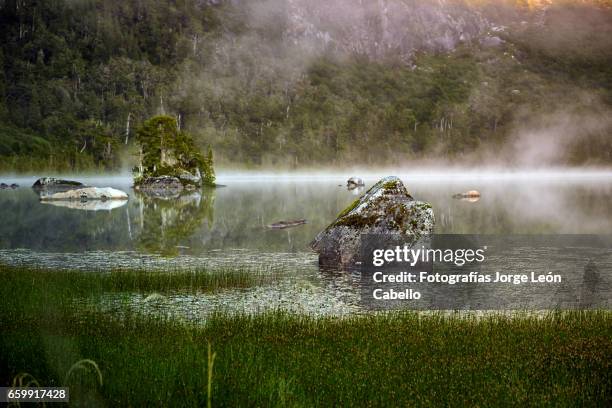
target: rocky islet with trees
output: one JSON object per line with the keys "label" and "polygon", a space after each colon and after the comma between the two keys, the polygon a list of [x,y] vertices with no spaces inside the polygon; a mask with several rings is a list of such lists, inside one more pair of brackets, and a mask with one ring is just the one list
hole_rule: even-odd
{"label": "rocky islet with trees", "polygon": [[179,129],[177,121],[174,117],[166,115],[159,115],[145,121],[138,129],[136,133],[136,139],[139,145],[138,165],[133,168],[134,178],[134,189],[142,191],[166,191],[179,192],[184,189],[191,190],[205,186],[215,187],[215,174],[213,166],[213,154],[210,146],[205,156],[195,144],[193,138],[187,133]]}

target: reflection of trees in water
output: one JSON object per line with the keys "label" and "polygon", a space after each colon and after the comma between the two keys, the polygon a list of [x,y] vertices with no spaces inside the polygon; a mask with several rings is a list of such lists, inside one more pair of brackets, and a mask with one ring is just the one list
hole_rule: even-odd
{"label": "reflection of trees in water", "polygon": [[152,196],[142,193],[136,194],[140,216],[140,230],[136,237],[138,249],[146,252],[160,254],[166,256],[174,256],[178,255],[181,242],[193,235],[197,229],[205,223],[208,228],[212,227],[214,219],[214,206],[215,194],[213,189],[203,189],[203,190],[177,196],[167,197]]}

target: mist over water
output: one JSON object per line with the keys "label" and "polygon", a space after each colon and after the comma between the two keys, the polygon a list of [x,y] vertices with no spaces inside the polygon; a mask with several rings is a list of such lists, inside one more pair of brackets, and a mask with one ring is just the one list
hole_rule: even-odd
{"label": "mist over water", "polygon": [[[415,199],[432,203],[436,218],[435,233],[503,234],[608,233],[612,228],[612,170],[560,169],[507,171],[487,169],[431,168],[420,170],[395,170],[324,172],[219,172],[218,182],[227,187],[205,190],[173,200],[152,199],[138,194],[131,189],[132,179],[127,176],[61,176],[95,186],[110,186],[126,191],[130,196],[128,203],[122,206],[98,207],[44,205],[38,202],[38,196],[29,187],[36,177],[2,177],[3,182],[21,184],[20,189],[0,191],[0,233],[0,248],[7,249],[21,248],[55,252],[77,252],[97,250],[116,250],[175,256],[181,254],[198,255],[210,250],[247,249],[275,252],[310,252],[307,246],[317,233],[335,220],[337,214],[357,198],[383,176],[398,175]],[[280,231],[268,229],[268,225],[281,220],[307,219],[306,225]],[[471,190],[479,190],[482,196],[476,203],[454,199],[452,195]],[[365,188],[352,190],[346,189],[346,179],[351,176],[362,177],[366,183]]]}
{"label": "mist over water", "polygon": [[[81,307],[95,307],[113,313],[121,306],[142,313],[161,313],[179,318],[200,321],[216,310],[257,313],[268,309],[331,315],[344,315],[362,312],[359,281],[350,274],[330,272],[319,268],[317,255],[308,248],[315,235],[336,219],[338,214],[384,175],[399,175],[414,199],[431,202],[436,216],[435,234],[609,234],[612,226],[612,170],[561,169],[508,171],[501,170],[430,167],[426,170],[347,170],[332,172],[219,172],[218,182],[226,186],[168,200],[144,197],[131,189],[132,180],[130,176],[62,175],[91,185],[115,187],[128,192],[130,197],[126,205],[95,211],[81,206],[42,204],[30,186],[36,177],[1,177],[1,181],[21,184],[20,188],[0,191],[0,262],[13,265],[32,265],[45,268],[91,271],[131,268],[171,272],[178,269],[214,268],[247,269],[277,276],[273,282],[244,290],[230,290],[217,294],[170,294],[153,309],[141,294],[131,294],[127,305],[124,296],[110,294],[99,304],[83,298]],[[307,219],[306,225],[280,230],[271,229],[267,226],[280,220]],[[453,199],[453,194],[476,189],[482,197],[476,202]],[[348,191],[345,180],[352,175],[363,177],[366,187]],[[528,254],[518,253],[510,267],[522,268]],[[537,260],[543,266],[547,266],[545,258]]]}

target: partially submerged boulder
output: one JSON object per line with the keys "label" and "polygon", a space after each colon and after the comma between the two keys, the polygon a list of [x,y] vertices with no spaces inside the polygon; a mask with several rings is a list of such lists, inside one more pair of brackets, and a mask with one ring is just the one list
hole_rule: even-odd
{"label": "partially submerged boulder", "polygon": [[85,187],[83,188],[73,189],[46,195],[41,197],[41,201],[66,201],[77,200],[81,201],[96,200],[128,200],[128,194],[120,190],[108,187],[101,188],[95,187]]}
{"label": "partially submerged boulder", "polygon": [[347,185],[348,189],[354,189],[356,188],[365,186],[365,184],[363,180],[361,178],[357,177],[352,177],[347,180]]}
{"label": "partially submerged boulder", "polygon": [[339,214],[337,219],[323,231],[317,235],[311,244],[311,248],[319,253],[319,263],[323,265],[348,269],[355,266],[360,257],[361,241],[361,234],[400,234],[404,236],[413,238],[413,243],[424,236],[432,233],[435,221],[431,204],[414,200],[408,193],[405,187],[399,178],[392,176],[381,179],[363,195]]}

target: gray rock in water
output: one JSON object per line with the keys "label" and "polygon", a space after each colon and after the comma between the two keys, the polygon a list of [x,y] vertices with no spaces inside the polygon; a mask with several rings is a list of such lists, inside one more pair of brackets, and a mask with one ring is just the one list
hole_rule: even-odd
{"label": "gray rock in water", "polygon": [[174,195],[182,192],[184,188],[179,178],[170,176],[160,176],[158,177],[149,177],[139,182],[134,187],[135,190],[140,191],[146,194],[161,196]]}
{"label": "gray rock in water", "polygon": [[366,186],[362,179],[358,177],[352,177],[346,181],[346,187],[350,190],[360,189],[360,187]]}
{"label": "gray rock in water", "polygon": [[319,263],[323,265],[348,269],[355,266],[360,257],[361,241],[361,234],[401,234],[407,237],[412,237],[414,243],[424,236],[432,233],[435,222],[433,210],[430,204],[414,200],[408,193],[405,187],[399,178],[390,175],[380,180],[362,196],[340,213],[337,219],[324,230],[317,235],[311,244],[311,248],[319,253]]}
{"label": "gray rock in water", "polygon": [[98,200],[128,200],[128,195],[123,191],[108,187],[101,188],[95,187],[85,187],[46,195],[41,197],[41,201],[66,201],[77,200],[81,201]]}
{"label": "gray rock in water", "polygon": [[357,177],[352,177],[347,180],[347,187],[350,189],[358,187],[363,186],[365,185],[364,181],[361,178]]}
{"label": "gray rock in water", "polygon": [[179,180],[186,182],[187,186],[188,185],[200,186],[202,178],[199,169],[196,168],[195,173],[196,174],[193,174],[187,171],[182,171],[179,176]]}
{"label": "gray rock in water", "polygon": [[6,189],[10,187],[5,183],[0,183],[0,189]]}
{"label": "gray rock in water", "polygon": [[37,180],[32,186],[32,188],[37,189],[68,189],[81,187],[85,186],[81,183],[76,181],[59,179],[54,178],[50,177],[44,177]]}
{"label": "gray rock in water", "polygon": [[14,183],[9,186],[13,189],[19,188],[19,185],[15,183]]}

